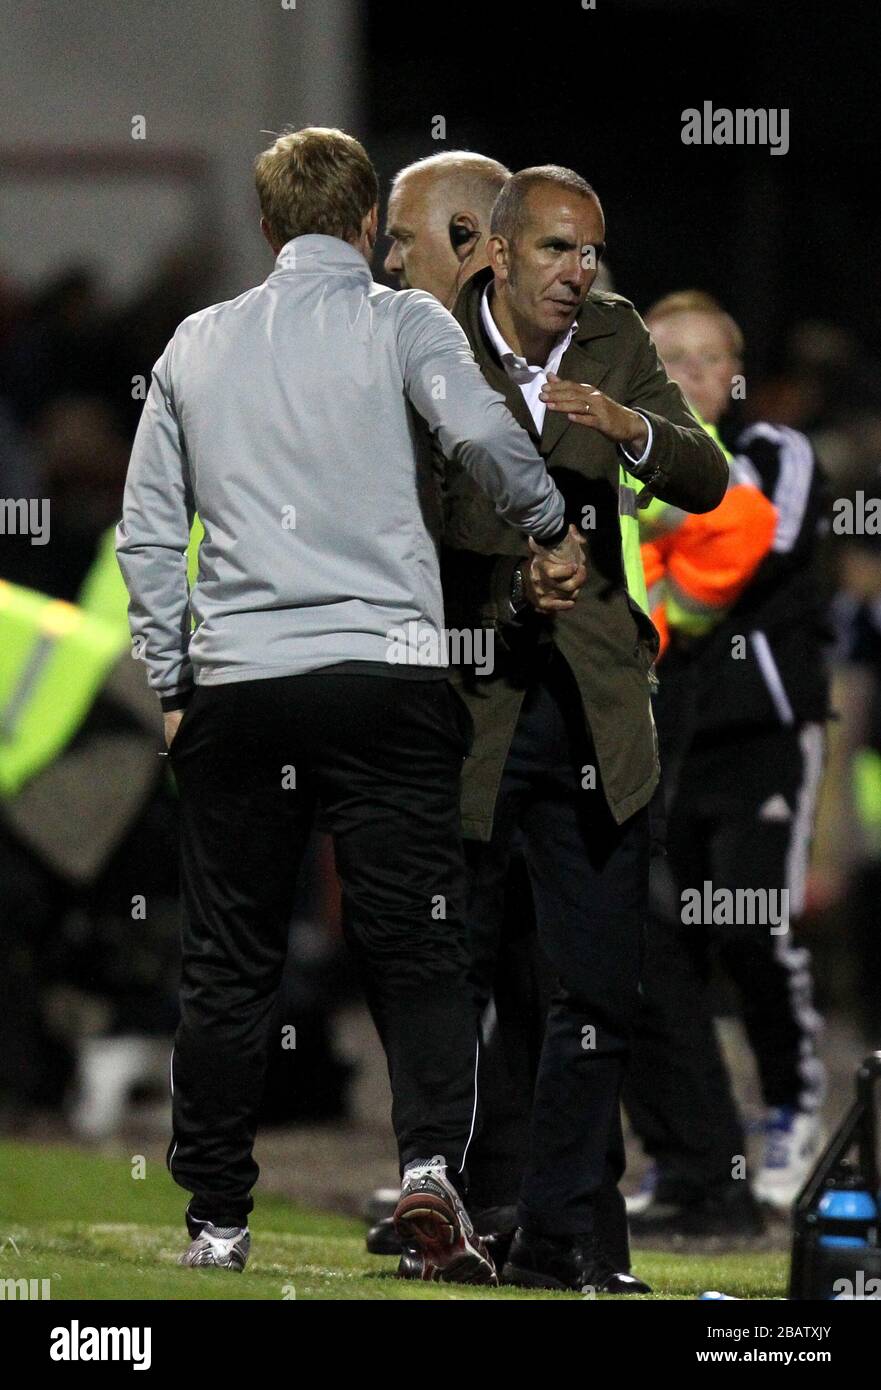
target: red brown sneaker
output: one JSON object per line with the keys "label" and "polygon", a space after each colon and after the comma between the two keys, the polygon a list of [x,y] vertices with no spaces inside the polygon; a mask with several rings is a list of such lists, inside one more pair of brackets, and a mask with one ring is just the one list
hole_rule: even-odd
{"label": "red brown sneaker", "polygon": [[497,1285],[498,1279],[493,1262],[482,1239],[477,1235],[459,1194],[447,1177],[445,1157],[438,1155],[429,1160],[410,1163],[405,1170],[400,1197],[394,1215],[394,1223],[407,1257],[400,1262],[399,1277],[435,1281]]}

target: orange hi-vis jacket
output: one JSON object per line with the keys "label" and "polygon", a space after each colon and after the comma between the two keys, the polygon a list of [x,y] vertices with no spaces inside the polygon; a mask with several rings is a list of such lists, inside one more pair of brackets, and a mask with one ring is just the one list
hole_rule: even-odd
{"label": "orange hi-vis jacket", "polygon": [[[730,477],[728,491],[719,506],[705,514],[690,514],[654,499],[639,515],[642,556],[651,617],[660,637],[659,660],[669,644],[671,629],[695,637],[707,634],[738,599],[772,546],[777,522],[777,509],[740,468],[737,459],[728,454]],[[704,427],[718,439],[712,427]]]}

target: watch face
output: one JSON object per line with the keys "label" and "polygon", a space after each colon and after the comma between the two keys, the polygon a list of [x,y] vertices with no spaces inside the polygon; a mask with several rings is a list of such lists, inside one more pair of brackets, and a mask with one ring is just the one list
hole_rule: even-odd
{"label": "watch face", "polygon": [[511,606],[517,612],[525,606],[525,585],[522,570],[519,566],[513,573],[511,591]]}

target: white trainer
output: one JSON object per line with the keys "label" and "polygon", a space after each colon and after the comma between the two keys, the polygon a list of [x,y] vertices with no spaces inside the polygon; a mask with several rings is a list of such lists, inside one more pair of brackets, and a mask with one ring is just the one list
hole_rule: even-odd
{"label": "white trainer", "polygon": [[[218,1227],[208,1222],[199,1222],[202,1228],[194,1238],[187,1251],[179,1257],[179,1264],[194,1267],[210,1267],[225,1268],[237,1272],[243,1272],[250,1249],[250,1236],[248,1228]],[[195,1225],[193,1218],[188,1219]]]}
{"label": "white trainer", "polygon": [[792,1107],[780,1107],[767,1111],[765,1126],[765,1147],[761,1167],[753,1183],[754,1194],[757,1199],[780,1211],[789,1211],[820,1155],[826,1137],[818,1114],[800,1111]]}

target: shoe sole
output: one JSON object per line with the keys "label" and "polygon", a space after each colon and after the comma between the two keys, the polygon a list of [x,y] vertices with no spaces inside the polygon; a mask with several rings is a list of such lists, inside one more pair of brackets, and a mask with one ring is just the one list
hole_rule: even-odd
{"label": "shoe sole", "polygon": [[503,1267],[501,1277],[501,1283],[530,1288],[536,1288],[567,1292],[573,1292],[566,1284],[550,1276],[523,1269],[507,1262]]}
{"label": "shoe sole", "polygon": [[[548,1275],[543,1275],[506,1263],[502,1270],[501,1283],[523,1287],[544,1289],[571,1293],[576,1292],[584,1294],[584,1289],[578,1290]],[[653,1292],[651,1286],[645,1285],[640,1288],[612,1290],[609,1296],[622,1296],[647,1295]],[[602,1288],[593,1292],[606,1293]]]}
{"label": "shoe sole", "polygon": [[416,1247],[423,1256],[422,1280],[497,1286],[498,1277],[491,1259],[469,1240],[462,1230],[451,1206],[440,1198],[429,1194],[412,1194],[402,1199],[395,1212],[395,1227],[403,1245]]}
{"label": "shoe sole", "polygon": [[641,1213],[647,1209],[653,1200],[651,1193],[641,1193],[631,1196],[625,1197],[625,1208],[628,1216],[637,1215]]}
{"label": "shoe sole", "polygon": [[759,1176],[752,1186],[753,1195],[756,1200],[779,1211],[790,1211],[811,1174],[812,1168],[808,1168],[801,1179],[797,1183],[777,1186],[772,1182],[763,1182]]}
{"label": "shoe sole", "polygon": [[782,1194],[773,1192],[767,1189],[753,1187],[753,1194],[757,1202],[774,1211],[781,1214],[790,1214],[801,1188],[796,1189],[795,1194],[786,1193]]}
{"label": "shoe sole", "polygon": [[192,1268],[213,1269],[220,1269],[232,1272],[240,1273],[244,1272],[245,1264],[236,1262],[232,1263],[222,1264],[215,1261],[207,1262],[197,1262],[189,1260],[185,1255],[179,1257],[178,1264],[184,1267]]}

